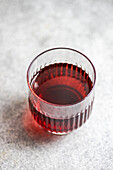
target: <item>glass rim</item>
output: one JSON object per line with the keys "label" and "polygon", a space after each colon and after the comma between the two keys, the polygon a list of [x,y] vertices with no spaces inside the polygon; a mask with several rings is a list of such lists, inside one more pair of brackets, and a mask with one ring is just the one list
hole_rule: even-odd
{"label": "glass rim", "polygon": [[[96,80],[96,71],[94,66],[90,59],[84,54],[79,51],[72,48],[66,47],[54,47],[56,48],[51,48],[40,53],[32,60],[28,67],[27,72],[27,81],[28,87],[33,95],[38,99],[43,102],[49,105],[52,105],[58,107],[66,107],[70,106],[77,105],[85,101],[87,97],[88,98],[89,97],[93,90],[95,86]],[[77,53],[78,53],[88,60],[92,67],[94,72],[94,81],[93,86],[90,92],[80,101],[76,103],[68,104],[60,104],[62,105],[58,104],[52,103],[45,100],[41,98],[35,93],[30,84],[29,79],[29,73],[31,65],[33,64],[38,57],[50,51],[54,51],[52,50],[66,50],[73,51]]]}

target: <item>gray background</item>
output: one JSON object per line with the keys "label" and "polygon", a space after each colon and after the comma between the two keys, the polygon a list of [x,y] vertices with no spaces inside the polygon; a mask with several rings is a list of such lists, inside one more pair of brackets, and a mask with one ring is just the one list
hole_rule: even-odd
{"label": "gray background", "polygon": [[[0,0],[0,170],[30,170],[34,169],[45,170],[76,170],[113,170],[113,1],[91,0],[44,0],[19,0]],[[64,136],[58,136],[52,135],[39,128],[30,115],[27,102],[27,91],[26,74],[27,68],[31,60],[39,53],[46,49],[57,46],[65,46],[74,48],[81,51],[89,57],[95,65],[97,72],[96,95],[93,111],[91,116],[87,123],[76,131]]]}

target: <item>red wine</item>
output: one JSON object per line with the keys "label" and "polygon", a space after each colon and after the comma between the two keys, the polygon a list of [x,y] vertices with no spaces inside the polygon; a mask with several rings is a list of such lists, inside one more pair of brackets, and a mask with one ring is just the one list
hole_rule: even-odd
{"label": "red wine", "polygon": [[[65,105],[75,104],[77,103],[84,99],[91,90],[93,85],[93,84],[88,74],[81,68],[77,66],[71,64],[63,63],[56,63],[45,67],[39,71],[32,82],[32,88],[36,95],[38,96],[47,102],[52,103],[50,104]],[[52,118],[40,113],[33,104],[31,98],[29,98],[29,101],[30,109],[33,115],[35,120],[43,127],[47,130],[50,131],[58,133],[59,132],[64,133],[73,129],[74,127],[75,129],[79,126],[82,125],[83,121],[84,121],[84,123],[89,116],[89,115],[92,109],[93,102],[89,105],[88,109],[85,110],[84,115],[81,113],[80,115],[76,115],[76,116],[69,119],[62,119]],[[85,119],[83,120],[83,115]]]}

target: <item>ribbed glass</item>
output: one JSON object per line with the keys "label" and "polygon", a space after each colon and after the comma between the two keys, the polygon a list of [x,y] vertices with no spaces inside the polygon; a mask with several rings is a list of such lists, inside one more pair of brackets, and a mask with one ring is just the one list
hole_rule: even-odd
{"label": "ribbed glass", "polygon": [[[36,57],[34,59],[29,66],[27,73],[27,81],[29,89],[29,98],[28,96],[30,110],[34,118],[39,125],[48,131],[57,134],[64,134],[76,129],[86,122],[90,115],[92,110],[95,92],[95,88],[96,74],[95,69],[92,63],[85,55],[80,52],[73,49],[61,47],[59,48],[54,48],[43,52]],[[35,79],[39,71],[46,66],[47,66],[56,63],[65,63],[72,64],[83,69],[89,76],[93,84],[93,86],[91,90],[87,96],[82,100],[79,102],[75,104],[60,105],[52,103],[50,103],[44,100],[34,93],[36,92],[33,91],[32,84],[33,80]]]}

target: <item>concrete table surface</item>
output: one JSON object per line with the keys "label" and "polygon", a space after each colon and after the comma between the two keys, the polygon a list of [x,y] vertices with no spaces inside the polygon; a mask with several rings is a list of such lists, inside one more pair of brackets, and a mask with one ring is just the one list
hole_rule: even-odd
{"label": "concrete table surface", "polygon": [[[104,1],[82,0],[78,1],[70,0],[48,0],[44,1],[40,0],[22,0],[0,0],[0,170],[65,170],[113,170],[113,0]],[[59,46],[63,46],[70,47],[79,50],[85,54],[91,59],[95,66],[97,71],[96,96],[92,114],[87,123],[77,130],[65,136],[56,136],[46,132],[38,127],[32,118],[29,112],[27,100],[27,94],[28,90],[26,80],[26,74],[27,68],[31,60],[39,53],[46,49]]]}

